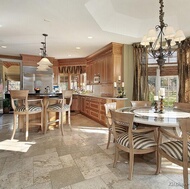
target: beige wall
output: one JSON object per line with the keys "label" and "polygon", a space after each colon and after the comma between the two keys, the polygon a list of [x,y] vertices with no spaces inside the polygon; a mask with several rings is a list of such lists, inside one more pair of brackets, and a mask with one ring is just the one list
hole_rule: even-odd
{"label": "beige wall", "polygon": [[129,99],[126,102],[126,106],[130,106],[130,101],[132,100],[133,86],[134,69],[133,64],[133,49],[132,45],[124,45],[123,52],[123,67],[124,65],[123,73],[125,85],[126,97]]}

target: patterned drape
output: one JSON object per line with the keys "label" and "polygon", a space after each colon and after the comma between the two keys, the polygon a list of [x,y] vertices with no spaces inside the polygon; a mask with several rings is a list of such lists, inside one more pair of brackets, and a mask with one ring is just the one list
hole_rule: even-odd
{"label": "patterned drape", "polygon": [[148,61],[147,52],[146,48],[142,46],[139,44],[133,44],[133,48],[134,64],[134,76],[133,93],[133,99],[131,100],[139,100],[137,101],[144,100],[148,100]]}
{"label": "patterned drape", "polygon": [[59,71],[60,73],[64,73],[67,74],[65,73],[69,74],[67,73],[72,74],[80,74],[85,73],[86,69],[86,67],[84,66],[61,66],[59,69]]}
{"label": "patterned drape", "polygon": [[178,96],[179,98],[179,102],[190,102],[190,38],[187,38],[183,43],[181,48],[178,51],[178,67],[179,85],[179,92]]}

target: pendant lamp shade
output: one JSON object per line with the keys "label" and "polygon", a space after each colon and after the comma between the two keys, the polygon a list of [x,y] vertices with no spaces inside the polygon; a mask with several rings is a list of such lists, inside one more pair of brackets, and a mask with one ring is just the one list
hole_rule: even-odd
{"label": "pendant lamp shade", "polygon": [[46,37],[49,35],[45,34],[41,34],[45,37],[45,41],[40,43],[43,45],[43,48],[40,48],[41,52],[42,50],[42,59],[36,64],[40,66],[37,67],[37,71],[48,71],[46,70],[51,69],[50,66],[54,65],[48,60],[50,59],[46,58],[47,54],[46,53]]}

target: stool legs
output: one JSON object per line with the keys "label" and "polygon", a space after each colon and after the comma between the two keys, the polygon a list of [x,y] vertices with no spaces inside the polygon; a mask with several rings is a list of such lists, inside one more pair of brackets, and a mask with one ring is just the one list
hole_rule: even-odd
{"label": "stool legs", "polygon": [[18,115],[14,114],[13,127],[13,132],[11,138],[11,140],[15,138],[14,137],[16,130],[16,124],[17,116]]}

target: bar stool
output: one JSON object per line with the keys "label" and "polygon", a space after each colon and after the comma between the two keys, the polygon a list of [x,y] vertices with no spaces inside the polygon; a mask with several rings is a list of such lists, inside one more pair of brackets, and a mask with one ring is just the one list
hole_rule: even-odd
{"label": "bar stool", "polygon": [[[49,125],[56,122],[59,122],[59,128],[61,125],[61,131],[63,136],[63,121],[64,113],[68,112],[68,123],[71,130],[70,112],[70,108],[72,103],[72,90],[63,90],[62,93],[62,98],[60,99],[54,99],[56,98],[49,99],[49,103],[48,101],[46,109],[47,113],[47,119],[46,123],[45,132],[46,133],[48,126]],[[51,112],[55,112],[59,113],[59,117],[58,120],[49,121],[49,113]],[[53,105],[52,103],[51,105],[51,101],[54,101]],[[56,100],[56,104],[55,102]]]}
{"label": "bar stool", "polygon": [[10,91],[11,99],[11,103],[14,113],[14,118],[13,131],[12,135],[11,140],[13,139],[16,131],[17,125],[16,126],[17,121],[17,117],[22,116],[24,115],[26,118],[26,132],[25,136],[26,140],[28,140],[29,120],[29,115],[34,114],[39,114],[40,112],[41,116],[40,123],[39,122],[31,123],[33,125],[40,125],[41,127],[42,132],[43,130],[43,104],[42,99],[36,99],[28,100],[28,96],[29,90],[12,90]]}

